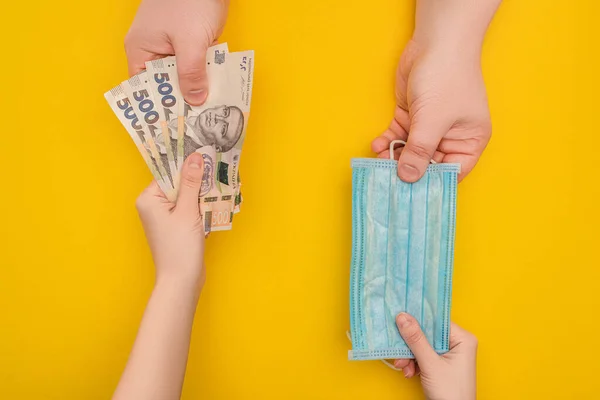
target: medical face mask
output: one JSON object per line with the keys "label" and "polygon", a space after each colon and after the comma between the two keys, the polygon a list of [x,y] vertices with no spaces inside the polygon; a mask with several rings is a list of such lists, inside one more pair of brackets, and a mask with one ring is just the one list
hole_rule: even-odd
{"label": "medical face mask", "polygon": [[[353,159],[352,236],[352,253],[350,287],[350,315],[352,348],[349,352],[349,360],[377,360],[415,357],[399,334],[395,321],[398,312],[407,312],[417,319],[429,342],[437,353],[441,354],[449,351],[449,324],[454,245],[457,178],[460,168],[459,164],[431,164],[422,179],[412,184],[403,182],[397,175],[397,161],[384,159]],[[390,145],[392,150],[397,140]]]}

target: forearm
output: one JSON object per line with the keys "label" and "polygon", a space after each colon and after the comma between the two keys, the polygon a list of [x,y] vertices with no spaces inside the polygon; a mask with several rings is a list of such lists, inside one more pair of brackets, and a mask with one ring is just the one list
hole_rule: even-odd
{"label": "forearm", "polygon": [[143,399],[147,400],[154,399],[167,400],[180,398],[187,361],[192,325],[200,290],[188,282],[172,279],[157,282],[147,306],[137,337],[128,362],[114,395],[112,399],[119,400]]}
{"label": "forearm", "polygon": [[418,43],[425,46],[436,46],[453,47],[463,51],[480,52],[486,30],[502,0],[417,0],[416,11],[415,29],[413,39]]}

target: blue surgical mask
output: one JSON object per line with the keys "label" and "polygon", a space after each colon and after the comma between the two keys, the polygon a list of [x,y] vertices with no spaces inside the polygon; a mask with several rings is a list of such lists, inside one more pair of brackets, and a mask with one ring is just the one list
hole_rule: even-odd
{"label": "blue surgical mask", "polygon": [[352,207],[353,231],[350,288],[350,315],[352,350],[348,352],[350,360],[377,360],[415,357],[399,334],[395,321],[398,312],[407,312],[418,320],[429,342],[437,353],[441,354],[449,351],[449,324],[454,245],[457,178],[460,168],[459,164],[431,164],[422,179],[412,184],[404,182],[397,177],[397,161],[382,159],[353,159],[353,202]]}

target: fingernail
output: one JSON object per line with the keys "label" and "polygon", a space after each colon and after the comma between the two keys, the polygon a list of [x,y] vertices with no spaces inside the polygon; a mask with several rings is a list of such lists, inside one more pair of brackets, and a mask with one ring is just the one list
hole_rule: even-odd
{"label": "fingernail", "polygon": [[189,167],[193,169],[200,169],[202,164],[203,160],[201,155],[197,153],[193,153],[195,154],[190,155],[190,160]]}
{"label": "fingernail", "polygon": [[419,178],[419,173],[417,169],[413,166],[408,164],[402,164],[399,169],[400,177],[401,179],[411,181],[415,181]]}
{"label": "fingernail", "polygon": [[403,370],[404,377],[408,379],[409,378],[408,374],[409,376],[407,369]]}
{"label": "fingernail", "polygon": [[203,103],[206,99],[207,97],[207,93],[205,89],[193,89],[188,92],[187,98],[188,102],[192,103],[197,104]]}
{"label": "fingernail", "polygon": [[400,313],[397,317],[397,324],[402,328],[406,328],[410,323],[409,319],[407,317],[406,313]]}

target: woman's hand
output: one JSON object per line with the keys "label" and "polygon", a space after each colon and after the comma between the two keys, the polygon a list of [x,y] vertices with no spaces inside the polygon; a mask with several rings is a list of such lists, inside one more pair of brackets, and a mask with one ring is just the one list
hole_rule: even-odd
{"label": "woman's hand", "polygon": [[203,173],[203,160],[201,154],[195,153],[188,157],[182,169],[182,176],[177,204],[169,202],[155,181],[138,197],[137,206],[154,260],[157,274],[156,283],[145,312],[129,360],[113,397],[114,400],[142,399],[155,400],[174,400],[180,398],[185,373],[194,314],[204,279],[204,231],[198,204],[198,199]]}
{"label": "woman's hand", "polygon": [[417,360],[401,359],[394,361],[395,368],[402,368],[406,378],[410,378],[420,373],[424,394],[428,400],[474,400],[476,396],[476,366],[477,340],[475,336],[452,323],[450,330],[450,352],[440,356],[436,353],[428,342],[417,321],[407,313],[401,313],[397,316],[396,321],[400,334],[415,356]]}
{"label": "woman's hand", "polygon": [[206,54],[209,47],[215,44],[223,30],[227,15],[229,0],[143,0],[125,40],[125,47],[131,76],[145,69],[145,62],[171,55],[176,55],[177,59],[178,74],[181,91],[186,101],[193,105],[200,105],[206,100],[208,93],[208,81],[206,71]]}
{"label": "woman's hand", "polygon": [[203,259],[204,253],[205,234],[198,199],[203,173],[203,159],[201,154],[193,153],[188,157],[183,166],[178,199],[176,204],[169,201],[155,181],[141,194],[137,200],[136,204],[153,257],[156,269],[157,285],[164,280],[175,280],[201,289],[205,275]]}

